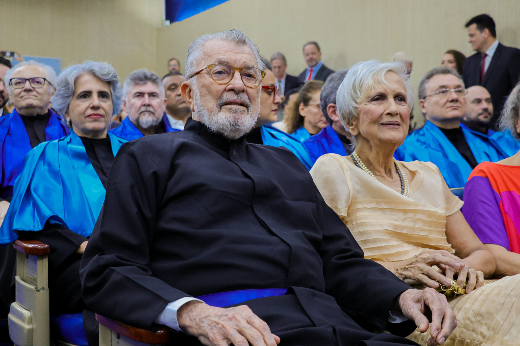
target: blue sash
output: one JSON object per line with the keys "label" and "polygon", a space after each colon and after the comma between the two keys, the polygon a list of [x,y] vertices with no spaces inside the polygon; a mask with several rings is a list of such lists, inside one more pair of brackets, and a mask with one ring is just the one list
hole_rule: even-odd
{"label": "blue sash", "polygon": [[496,132],[492,130],[488,130],[487,135],[481,133],[473,130],[469,128],[465,125],[461,123],[460,125],[462,129],[470,133],[478,138],[484,142],[488,146],[490,146],[496,150],[498,154],[499,159],[495,161],[504,159],[513,155],[517,153],[520,148],[520,142],[516,141],[511,134],[509,130]]}
{"label": "blue sash", "polygon": [[[0,244],[10,243],[18,238],[13,230],[34,231],[39,231],[43,229],[46,222],[63,224],[76,233],[88,237],[92,232],[104,201],[106,191],[93,167],[80,138],[73,132],[69,136],[56,140],[42,143],[29,152],[25,160],[25,166],[15,185],[13,198],[7,214],[0,230]],[[126,141],[109,133],[113,154],[116,155],[120,147]]]}
{"label": "blue sash", "polygon": [[[4,199],[11,196],[14,184],[16,179],[19,175],[23,168],[24,157],[31,149],[30,140],[21,117],[17,111],[13,110],[11,114],[0,117],[0,156],[1,154],[0,167],[1,176],[0,183],[0,198]],[[46,140],[54,140],[68,135],[69,131],[62,121],[62,117],[57,114],[53,111],[49,110],[50,113],[48,122],[45,130]]]}
{"label": "blue sash", "polygon": [[307,139],[311,136],[309,132],[302,126],[293,133],[289,135],[301,142],[305,141]]}
{"label": "blue sash", "polygon": [[[472,170],[471,166],[467,162],[453,145],[446,137],[439,128],[428,120],[422,129],[414,131],[396,151],[394,156],[397,160],[406,161],[411,161],[416,160],[434,163],[439,169],[447,184],[451,188],[459,188],[464,186]],[[495,148],[489,145],[476,136],[463,128],[462,130],[466,140],[477,162],[491,161],[494,162],[500,160],[500,156]]]}
{"label": "blue sash", "polygon": [[280,130],[268,125],[263,125],[260,130],[262,138],[263,144],[268,146],[279,147],[281,146],[286,148],[295,154],[298,158],[305,166],[309,170],[313,167],[313,162],[310,157],[302,143],[284,132]]}
{"label": "blue sash", "polygon": [[303,143],[307,150],[311,158],[314,162],[321,156],[328,153],[335,153],[344,156],[348,155],[345,150],[342,142],[337,134],[334,130],[330,124],[317,134],[304,141]]}
{"label": "blue sash", "polygon": [[228,306],[242,303],[249,300],[273,296],[278,296],[285,295],[288,289],[282,288],[272,288],[270,289],[256,289],[242,290],[223,292],[201,296],[197,298],[203,301],[208,305],[222,308]]}
{"label": "blue sash", "polygon": [[[131,141],[143,137],[143,135],[139,129],[130,121],[129,117],[126,117],[122,122],[120,126],[116,128],[109,131],[111,133],[119,137],[126,139],[127,141]],[[175,129],[171,127],[169,122],[165,113],[163,115],[162,122],[167,133],[176,131],[180,131],[179,129]]]}

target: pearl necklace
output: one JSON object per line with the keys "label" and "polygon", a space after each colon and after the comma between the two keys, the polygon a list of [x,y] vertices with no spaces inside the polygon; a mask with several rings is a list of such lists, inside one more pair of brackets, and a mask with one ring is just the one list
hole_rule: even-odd
{"label": "pearl necklace", "polygon": [[[408,197],[409,193],[409,182],[407,176],[404,171],[402,171],[394,157],[394,164],[396,168],[400,180],[401,186],[401,194],[404,196]],[[351,155],[353,161],[356,166],[364,171],[374,178],[377,179],[374,175],[365,165],[355,150]]]}

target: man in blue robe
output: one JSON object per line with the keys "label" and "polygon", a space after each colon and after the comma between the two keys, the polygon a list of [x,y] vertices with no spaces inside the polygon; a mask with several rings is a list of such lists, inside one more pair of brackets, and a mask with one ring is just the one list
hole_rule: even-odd
{"label": "man in blue robe", "polygon": [[123,88],[123,108],[129,115],[122,121],[122,125],[108,132],[130,141],[149,135],[179,131],[171,127],[165,111],[167,101],[164,90],[163,84],[159,76],[155,73],[144,69],[133,71],[126,79]]}
{"label": "man in blue robe", "polygon": [[29,61],[17,65],[6,73],[5,83],[15,108],[11,114],[2,116],[0,120],[0,223],[3,219],[13,193],[13,186],[23,167],[23,159],[30,150],[42,142],[60,138],[68,134],[68,129],[61,116],[50,110],[51,98],[55,91],[57,76],[53,69],[46,65]]}
{"label": "man in blue robe", "polygon": [[463,188],[473,168],[478,164],[485,161],[495,162],[504,158],[503,154],[488,141],[484,140],[467,129],[460,126],[460,121],[466,110],[466,91],[462,80],[455,70],[447,67],[440,67],[430,70],[421,80],[419,86],[419,104],[427,120],[426,124],[420,129],[413,132],[395,152],[396,159],[404,161],[429,161],[437,165],[445,180],[450,188]]}
{"label": "man in blue robe", "polygon": [[350,155],[353,150],[352,139],[352,135],[347,131],[342,123],[336,107],[336,93],[348,70],[340,70],[329,76],[321,90],[320,100],[320,104],[323,113],[329,124],[317,134],[311,137],[303,142],[313,162],[313,163],[322,155],[329,153],[335,153],[344,156]]}
{"label": "man in blue robe", "polygon": [[493,114],[493,105],[491,96],[487,90],[481,86],[473,86],[467,89],[466,99],[467,103],[467,110],[461,121],[461,127],[466,130],[477,136],[490,145],[494,146],[504,158],[514,155],[520,148],[520,142],[516,141],[508,130],[504,131],[494,131],[489,127]]}

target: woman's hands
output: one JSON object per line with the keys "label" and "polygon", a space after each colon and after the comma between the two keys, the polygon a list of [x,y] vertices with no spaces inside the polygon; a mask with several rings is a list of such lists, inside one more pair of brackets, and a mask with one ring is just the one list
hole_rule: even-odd
{"label": "woman's hands", "polygon": [[449,287],[453,278],[455,273],[458,273],[457,284],[462,287],[467,284],[466,289],[467,293],[482,286],[484,282],[484,277],[483,273],[467,266],[464,261],[444,250],[435,250],[425,249],[411,259],[399,262],[395,264],[393,272],[398,277],[409,284],[418,284],[422,283],[433,288],[437,288],[440,283]]}

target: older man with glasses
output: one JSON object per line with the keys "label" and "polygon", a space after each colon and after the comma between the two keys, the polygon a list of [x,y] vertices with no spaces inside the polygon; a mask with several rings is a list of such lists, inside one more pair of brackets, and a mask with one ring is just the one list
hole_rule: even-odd
{"label": "older man with glasses", "polygon": [[[70,133],[61,116],[50,109],[51,99],[55,91],[57,76],[52,67],[33,61],[20,63],[9,70],[5,75],[4,82],[15,108],[11,114],[0,117],[0,224],[3,221],[11,200],[15,181],[21,172],[24,165],[24,158],[29,151],[42,142],[60,138]],[[0,247],[0,277],[5,277],[10,279],[10,275],[2,275],[6,271],[11,271],[14,266],[14,251],[11,245]],[[7,313],[11,299],[10,288],[12,282],[0,282],[0,297],[3,303],[0,309],[0,318]]]}
{"label": "older man with glasses", "polygon": [[507,157],[501,150],[492,143],[484,140],[467,129],[460,126],[461,120],[466,112],[466,90],[460,75],[450,67],[438,67],[429,71],[421,80],[419,86],[419,104],[427,121],[424,127],[412,133],[395,153],[396,159],[403,161],[412,161],[416,160],[433,162],[438,167],[446,182],[450,188],[463,188],[472,170],[480,163],[486,161],[496,162]]}
{"label": "older man with glasses", "polygon": [[87,305],[97,313],[137,327],[152,329],[161,324],[186,333],[175,333],[169,342],[180,345],[230,345],[274,346],[280,343],[287,346],[306,345],[339,346],[364,344],[371,345],[414,345],[411,341],[387,333],[373,334],[360,327],[352,318],[407,336],[417,325],[425,332],[430,324],[421,311],[432,310],[431,345],[438,345],[455,327],[455,317],[443,296],[431,289],[415,290],[377,263],[363,258],[363,253],[340,218],[325,204],[306,169],[291,152],[282,148],[247,143],[245,136],[255,125],[259,114],[262,78],[266,75],[256,47],[241,31],[232,30],[200,37],[189,46],[186,65],[187,81],[182,84],[182,93],[194,112],[183,131],[144,138],[123,145],[112,166],[111,175],[118,178],[108,182],[105,204],[82,260],[82,295]]}

